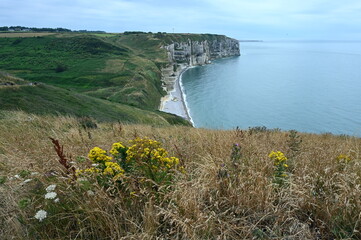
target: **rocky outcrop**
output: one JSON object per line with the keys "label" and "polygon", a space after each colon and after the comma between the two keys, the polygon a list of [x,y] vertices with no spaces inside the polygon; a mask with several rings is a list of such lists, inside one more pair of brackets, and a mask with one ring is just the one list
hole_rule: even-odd
{"label": "rocky outcrop", "polygon": [[211,60],[224,57],[235,56],[239,56],[240,54],[239,41],[234,39],[223,36],[217,35],[211,39],[206,39],[207,37],[203,40],[196,40],[188,39],[185,41],[178,42],[174,42],[168,45],[164,46],[168,53],[168,59],[170,63],[184,63],[190,66],[208,64]]}

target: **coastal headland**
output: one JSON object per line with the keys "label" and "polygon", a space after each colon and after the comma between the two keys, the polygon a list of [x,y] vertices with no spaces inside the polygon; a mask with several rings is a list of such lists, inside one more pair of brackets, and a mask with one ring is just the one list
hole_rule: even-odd
{"label": "coastal headland", "polygon": [[200,34],[200,39],[194,40],[188,38],[186,41],[174,42],[163,47],[167,50],[169,64],[166,67],[162,68],[162,83],[163,88],[167,93],[167,95],[161,98],[159,110],[177,115],[189,121],[193,124],[190,114],[185,101],[185,96],[182,90],[181,83],[181,79],[182,75],[189,67],[210,64],[212,59],[234,56],[239,56],[240,54],[239,42],[234,39],[219,35],[211,35],[212,39],[208,39],[210,35],[206,34],[204,36]]}
{"label": "coastal headland", "polygon": [[[20,84],[0,75],[0,95],[1,109],[8,110],[19,109],[30,113],[43,114],[70,114],[81,117],[86,116],[102,121],[109,121],[118,120],[122,122],[141,123],[150,121],[162,125],[173,124],[190,125],[189,117],[183,100],[180,86],[176,81],[186,67],[207,64],[213,59],[230,56],[239,55],[239,44],[237,40],[229,38],[223,35],[209,34],[180,34],[132,32],[126,32],[117,34],[92,32],[87,33],[73,32],[57,32],[50,33],[26,32],[6,32],[0,33],[1,54],[0,69],[4,76],[12,76],[25,80]],[[161,98],[169,102],[160,106]],[[83,106],[103,106],[99,107],[84,108]],[[53,98],[60,94],[65,96],[60,98]],[[33,83],[42,83],[34,85],[28,86]],[[174,90],[173,97],[169,94]],[[58,94],[48,94],[54,91]]]}

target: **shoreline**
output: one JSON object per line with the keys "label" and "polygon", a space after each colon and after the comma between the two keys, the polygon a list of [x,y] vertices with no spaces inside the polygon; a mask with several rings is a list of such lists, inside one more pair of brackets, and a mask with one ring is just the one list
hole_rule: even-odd
{"label": "shoreline", "polygon": [[186,96],[183,89],[181,82],[183,73],[192,67],[188,66],[186,68],[182,69],[182,70],[178,77],[176,82],[178,86],[179,90],[181,94],[181,101],[185,110],[187,116],[187,120],[191,122],[191,123],[194,128],[194,123],[191,117],[189,111],[189,107],[188,109],[185,97]]}
{"label": "shoreline", "polygon": [[179,71],[173,72],[173,66],[171,66],[162,70],[162,81],[165,85],[164,87],[167,93],[167,95],[161,98],[161,101],[159,109],[161,111],[177,115],[187,120],[194,126],[192,119],[189,113],[189,110],[187,106],[185,100],[185,96],[181,84],[181,78],[183,73],[191,67],[187,64],[178,64]]}

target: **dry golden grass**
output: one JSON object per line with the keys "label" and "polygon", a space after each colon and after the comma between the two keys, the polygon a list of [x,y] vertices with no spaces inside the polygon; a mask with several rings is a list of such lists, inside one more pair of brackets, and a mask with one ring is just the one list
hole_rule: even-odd
{"label": "dry golden grass", "polygon": [[[303,140],[298,151],[291,150],[289,133],[273,131],[218,131],[178,127],[157,128],[144,125],[121,125],[117,123],[98,124],[98,129],[83,129],[79,124],[77,119],[64,117],[41,117],[20,112],[2,112],[0,116],[0,175],[13,176],[23,170],[40,173],[34,181],[21,185],[22,179],[8,180],[0,186],[0,233],[1,239],[360,239],[361,185],[361,161],[360,156],[361,140],[353,137],[309,134],[299,134]],[[57,156],[48,137],[58,139],[64,146],[64,150],[73,160],[78,156],[86,156],[89,150],[96,146],[109,150],[112,143],[119,141],[126,142],[138,136],[142,137],[146,136],[159,141],[171,154],[180,158],[187,171],[185,175],[180,174],[172,189],[160,201],[149,195],[129,203],[121,196],[110,197],[100,186],[94,186],[95,195],[88,195],[60,175],[49,177],[50,172],[61,172],[61,167],[57,162]],[[33,214],[40,203],[33,196],[31,205],[23,209],[19,209],[19,201],[36,190],[51,183],[58,184],[60,199],[60,204],[72,202],[72,206],[55,216],[49,216],[43,227],[33,218]],[[289,161],[290,176],[287,185],[279,186],[273,183],[274,165],[267,155],[272,151],[283,151],[287,157],[293,156]],[[238,143],[241,148],[242,158],[231,161],[231,150],[234,143]],[[349,155],[352,160],[345,165],[335,160],[339,154]]]}

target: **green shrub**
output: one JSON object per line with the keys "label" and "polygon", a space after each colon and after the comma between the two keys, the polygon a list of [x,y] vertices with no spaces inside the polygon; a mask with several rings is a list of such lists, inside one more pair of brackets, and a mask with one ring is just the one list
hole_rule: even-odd
{"label": "green shrub", "polygon": [[66,71],[68,69],[66,65],[62,64],[58,64],[55,69],[56,74],[57,73],[60,73]]}

